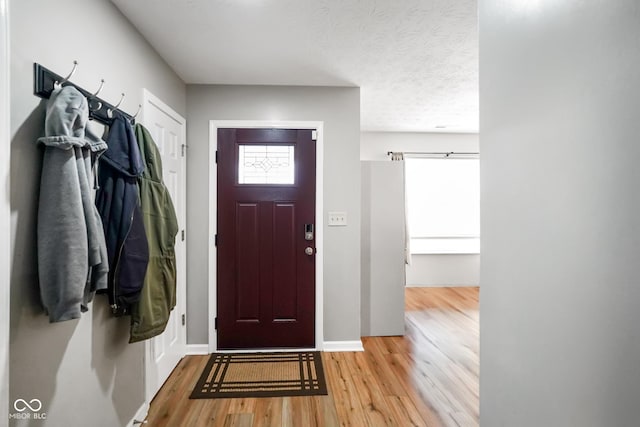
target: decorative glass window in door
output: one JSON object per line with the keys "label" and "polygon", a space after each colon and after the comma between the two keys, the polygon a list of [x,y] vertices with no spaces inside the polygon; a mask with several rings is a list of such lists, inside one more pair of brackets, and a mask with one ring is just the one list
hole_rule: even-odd
{"label": "decorative glass window in door", "polygon": [[238,184],[294,184],[295,169],[294,166],[294,146],[288,145],[255,145],[239,145]]}

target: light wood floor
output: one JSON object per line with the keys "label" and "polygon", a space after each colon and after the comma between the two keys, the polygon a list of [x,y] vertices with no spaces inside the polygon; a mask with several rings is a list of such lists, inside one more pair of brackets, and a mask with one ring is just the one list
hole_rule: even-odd
{"label": "light wood floor", "polygon": [[189,400],[188,397],[207,361],[208,356],[187,356],[181,361],[152,402],[147,419],[149,427],[248,426],[289,426],[293,427],[370,426],[451,426],[470,427],[479,425],[479,410],[478,385],[479,367],[478,288],[406,288],[406,337],[363,337],[365,352],[323,353],[323,362],[329,390],[329,396],[272,398],[218,399]]}

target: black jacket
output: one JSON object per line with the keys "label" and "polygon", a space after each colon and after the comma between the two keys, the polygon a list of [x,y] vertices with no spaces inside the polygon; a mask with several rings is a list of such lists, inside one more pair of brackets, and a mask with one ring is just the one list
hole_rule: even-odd
{"label": "black jacket", "polygon": [[96,204],[102,219],[106,240],[109,264],[108,291],[110,305],[115,315],[129,314],[131,304],[139,300],[149,259],[149,250],[142,217],[137,180],[144,170],[144,166],[132,127],[128,121],[120,116],[115,116],[106,139],[108,150],[99,158],[98,182],[99,186],[96,197]]}

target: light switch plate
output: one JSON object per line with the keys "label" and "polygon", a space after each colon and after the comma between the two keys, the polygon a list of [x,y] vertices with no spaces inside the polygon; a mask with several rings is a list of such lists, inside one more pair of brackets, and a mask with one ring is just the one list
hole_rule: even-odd
{"label": "light switch plate", "polygon": [[345,212],[328,212],[328,226],[346,226],[347,224],[347,213]]}

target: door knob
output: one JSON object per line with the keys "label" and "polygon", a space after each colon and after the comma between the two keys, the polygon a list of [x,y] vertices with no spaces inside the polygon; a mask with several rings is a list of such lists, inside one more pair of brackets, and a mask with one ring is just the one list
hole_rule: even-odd
{"label": "door knob", "polygon": [[310,256],[314,254],[314,249],[311,247],[306,247],[305,250],[305,254],[309,255]]}

